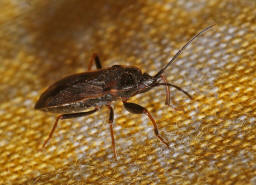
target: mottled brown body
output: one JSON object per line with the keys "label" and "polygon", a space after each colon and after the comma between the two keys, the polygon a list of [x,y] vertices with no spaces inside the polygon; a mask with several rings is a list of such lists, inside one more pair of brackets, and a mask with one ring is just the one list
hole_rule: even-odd
{"label": "mottled brown body", "polygon": [[[71,75],[66,77],[50,86],[41,96],[35,105],[35,109],[43,110],[44,111],[63,114],[58,116],[52,129],[48,137],[43,146],[47,143],[52,136],[59,120],[60,119],[67,119],[89,115],[99,110],[103,106],[107,106],[110,111],[109,120],[113,151],[115,159],[117,159],[115,147],[115,142],[113,128],[114,113],[110,103],[119,99],[123,102],[124,107],[131,113],[147,115],[153,124],[155,134],[159,140],[169,147],[168,143],[159,135],[157,125],[150,113],[143,107],[134,103],[127,102],[129,98],[138,94],[143,93],[157,86],[166,85],[166,105],[170,104],[169,86],[173,87],[181,91],[191,98],[190,95],[179,87],[169,83],[167,81],[163,74],[167,68],[194,39],[202,33],[211,28],[213,26],[210,26],[197,34],[178,51],[168,64],[159,71],[155,76],[151,76],[146,73],[142,73],[140,69],[136,67],[116,65],[108,68],[102,69],[100,60],[98,56],[94,54],[88,68],[89,72]],[[93,62],[94,60],[98,70],[90,71]],[[94,109],[86,112],[82,112],[89,108],[94,108]]]}
{"label": "mottled brown body", "polygon": [[96,71],[81,73],[68,76],[50,86],[41,96],[35,106],[36,109],[40,109],[46,111],[57,113],[74,113],[83,111],[88,108],[95,107],[100,107],[104,105],[109,105],[111,102],[121,98],[128,98],[140,92],[139,87],[144,89],[143,81],[144,79],[140,69],[139,68],[116,65],[109,68],[96,70]]}

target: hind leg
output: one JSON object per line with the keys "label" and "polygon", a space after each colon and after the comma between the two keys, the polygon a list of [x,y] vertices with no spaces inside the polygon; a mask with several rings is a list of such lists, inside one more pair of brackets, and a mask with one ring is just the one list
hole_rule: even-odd
{"label": "hind leg", "polygon": [[98,109],[98,108],[95,109],[91,111],[85,112],[84,112],[69,114],[65,114],[57,116],[56,120],[52,129],[48,137],[45,141],[43,145],[43,149],[45,146],[52,137],[53,134],[55,130],[60,119],[62,120],[63,119],[68,119],[80,117],[86,116],[91,114],[99,110]]}

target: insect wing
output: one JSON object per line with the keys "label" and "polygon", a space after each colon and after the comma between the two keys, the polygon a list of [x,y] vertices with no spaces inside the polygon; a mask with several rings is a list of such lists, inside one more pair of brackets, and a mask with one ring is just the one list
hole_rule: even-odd
{"label": "insect wing", "polygon": [[51,86],[42,94],[35,107],[35,108],[39,109],[41,108],[61,105],[75,102],[92,98],[98,97],[103,95],[104,83],[104,81],[94,80],[99,78],[100,72],[101,71],[95,71],[97,72],[93,72],[77,74],[69,76],[59,81],[58,81]]}

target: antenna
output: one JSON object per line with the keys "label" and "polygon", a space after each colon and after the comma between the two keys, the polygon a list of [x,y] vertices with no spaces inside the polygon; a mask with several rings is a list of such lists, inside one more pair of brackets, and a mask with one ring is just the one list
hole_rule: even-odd
{"label": "antenna", "polygon": [[174,62],[177,57],[181,54],[184,49],[186,49],[189,44],[196,38],[203,33],[207,31],[215,25],[212,25],[204,29],[195,35],[181,48],[172,58],[167,65],[160,70],[154,77],[154,78],[158,78],[166,69],[167,67],[168,69],[168,66]]}

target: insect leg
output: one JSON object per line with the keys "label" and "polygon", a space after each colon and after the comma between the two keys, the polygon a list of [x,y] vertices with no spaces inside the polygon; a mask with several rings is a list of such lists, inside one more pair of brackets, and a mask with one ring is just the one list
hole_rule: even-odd
{"label": "insect leg", "polygon": [[57,126],[59,120],[62,119],[66,119],[75,118],[79,117],[86,116],[95,112],[99,109],[97,107],[96,109],[86,112],[75,113],[71,114],[65,114],[57,116],[56,120],[52,129],[48,137],[45,141],[43,145],[44,148],[45,146],[51,138]]}
{"label": "insect leg", "polygon": [[[170,106],[170,91],[169,86],[174,87],[180,91],[181,91],[187,95],[191,100],[193,98],[185,91],[179,87],[175,85],[171,84],[168,83],[165,76],[163,75],[161,75],[161,77],[164,82],[165,83],[158,83],[165,86],[166,88],[166,97],[165,104],[169,106]],[[182,107],[172,106],[173,109],[177,111],[183,111],[184,113],[184,109]],[[174,98],[173,97],[171,98],[172,104],[177,105],[177,104]]]}
{"label": "insect leg", "polygon": [[[161,77],[164,82],[166,89],[166,97],[165,104],[169,106],[170,106],[170,90],[168,85],[167,85],[168,83],[166,77],[163,75],[161,75]],[[177,106],[176,107],[172,106],[173,109],[177,111],[181,111],[185,112],[184,111],[181,107],[177,107]],[[176,101],[175,102],[174,98],[172,98],[172,102],[174,105],[177,105]]]}
{"label": "insect leg", "polygon": [[165,84],[166,90],[166,99],[165,103],[166,105],[170,105],[170,90],[168,84],[167,86],[168,83],[166,77],[163,75],[161,75],[162,80],[163,80],[166,85]]}
{"label": "insect leg", "polygon": [[113,127],[114,113],[113,108],[109,105],[107,105],[108,109],[110,110],[109,119],[109,123],[111,136],[112,142],[112,147],[114,155],[114,157],[117,161],[117,157],[115,145],[115,141]]}
{"label": "insect leg", "polygon": [[97,69],[101,69],[102,67],[99,57],[96,53],[94,53],[91,58],[88,66],[88,71],[90,71],[92,67],[93,62],[95,62],[95,64]]}
{"label": "insect leg", "polygon": [[137,104],[133,103],[123,102],[124,106],[128,112],[129,111],[130,113],[139,114],[146,114],[150,119],[153,124],[154,128],[154,132],[158,139],[162,142],[168,147],[169,147],[168,143],[160,136],[158,130],[157,125],[154,119],[150,113],[149,113],[147,109]]}

